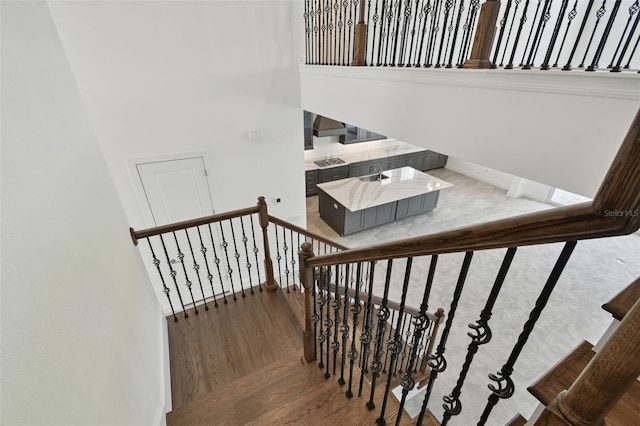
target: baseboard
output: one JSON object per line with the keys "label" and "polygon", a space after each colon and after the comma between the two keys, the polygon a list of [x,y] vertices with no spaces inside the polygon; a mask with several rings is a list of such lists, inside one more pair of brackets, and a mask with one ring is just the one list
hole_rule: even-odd
{"label": "baseboard", "polygon": [[172,408],[171,381],[170,370],[168,335],[168,329],[167,320],[162,320],[162,369],[161,373],[163,386],[163,399],[159,405],[154,421],[154,425],[159,426],[166,426],[166,413],[170,412]]}
{"label": "baseboard", "polygon": [[[456,159],[453,161],[448,161],[445,168],[472,178],[492,185],[504,189],[509,190],[513,176],[506,173],[497,171],[462,160]],[[492,174],[499,174],[503,177],[508,175],[510,178],[508,183],[504,179],[500,179],[497,177],[492,177]],[[485,170],[485,173],[481,173],[480,170]]]}

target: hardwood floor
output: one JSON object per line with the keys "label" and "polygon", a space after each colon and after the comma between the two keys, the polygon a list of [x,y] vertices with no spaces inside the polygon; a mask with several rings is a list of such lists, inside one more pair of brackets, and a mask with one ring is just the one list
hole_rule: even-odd
{"label": "hardwood floor", "polygon": [[179,321],[174,322],[172,317],[168,317],[170,361],[173,409],[175,409],[208,393],[224,387],[230,383],[284,357],[302,353],[302,328],[296,317],[288,306],[282,291],[270,292],[256,290],[254,295],[247,294],[246,298],[239,297],[235,302],[230,299],[227,305],[221,303],[218,308],[212,307],[207,311],[200,307],[198,316],[190,309],[188,318],[179,317]]}

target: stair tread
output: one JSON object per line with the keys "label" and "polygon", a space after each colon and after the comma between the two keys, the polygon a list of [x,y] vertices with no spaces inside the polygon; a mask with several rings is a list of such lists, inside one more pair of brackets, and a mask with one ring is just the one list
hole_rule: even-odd
{"label": "stair tread", "polygon": [[[568,389],[594,356],[593,345],[587,341],[583,341],[561,360],[552,367],[532,385],[528,389],[530,393],[546,406],[562,391]],[[635,419],[640,418],[640,382],[636,380],[605,417],[605,424],[618,425],[636,425]]]}
{"label": "stair tread", "polygon": [[[315,363],[303,365],[298,356],[284,358],[256,372],[242,378],[185,406],[178,408],[167,415],[167,425],[172,426],[220,424],[231,425],[262,424],[347,424],[352,425],[363,424],[375,424],[375,420],[379,415],[383,393],[381,388],[375,398],[377,408],[370,412],[365,406],[370,389],[365,381],[362,398],[355,397],[348,399],[345,395],[346,386],[339,386],[335,376],[325,379]],[[394,421],[399,407],[397,401],[390,395],[387,403],[386,418],[389,422]],[[434,426],[439,424],[430,413],[426,413],[424,425]],[[399,424],[407,425],[416,423],[405,414]],[[354,367],[354,378],[359,377],[359,370]],[[357,382],[353,385],[357,392]]]}
{"label": "stair tread", "polygon": [[512,419],[507,422],[505,426],[525,426],[527,421],[521,414],[516,414]]}
{"label": "stair tread", "polygon": [[612,314],[615,319],[621,321],[637,300],[640,299],[640,277],[624,289],[608,302],[601,306],[603,309]]}

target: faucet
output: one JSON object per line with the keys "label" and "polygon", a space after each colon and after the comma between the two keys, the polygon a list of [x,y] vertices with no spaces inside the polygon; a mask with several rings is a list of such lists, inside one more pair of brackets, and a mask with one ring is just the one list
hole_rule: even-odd
{"label": "faucet", "polygon": [[383,180],[382,179],[382,177],[383,171],[381,166],[375,166],[376,169],[379,169],[378,175],[376,180],[379,181]]}

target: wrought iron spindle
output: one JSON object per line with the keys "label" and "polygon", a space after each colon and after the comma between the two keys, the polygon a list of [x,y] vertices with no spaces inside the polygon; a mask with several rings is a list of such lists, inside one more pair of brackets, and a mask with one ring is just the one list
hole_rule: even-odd
{"label": "wrought iron spindle", "polygon": [[[369,66],[373,66],[375,63],[376,39],[377,25],[380,19],[378,12],[379,6],[379,0],[375,0],[374,12],[372,18],[373,26],[372,35],[372,39],[370,53]],[[379,45],[378,50],[379,52]]]}
{"label": "wrought iron spindle", "polygon": [[285,227],[281,227],[282,231],[282,235],[284,258],[284,269],[286,281],[286,285],[288,288],[290,284],[289,280],[289,276],[290,272],[288,265],[288,252],[289,248],[287,244],[286,231]]}
{"label": "wrought iron spindle", "polygon": [[220,266],[221,261],[217,254],[216,245],[213,235],[212,229],[210,224],[208,224],[209,233],[213,250],[214,262],[216,266],[217,272],[221,286],[222,292],[223,294],[224,304],[228,303],[226,296],[226,291],[225,289],[221,271]]}
{"label": "wrought iron spindle", "polygon": [[[206,311],[209,309],[206,302],[206,298],[203,287],[199,271],[201,266],[197,263],[188,231],[187,229],[184,229],[189,247],[192,256],[193,264],[193,268],[196,273],[197,278],[200,286],[204,305]],[[195,309],[195,303],[194,306]]]}
{"label": "wrought iron spindle", "polygon": [[508,249],[485,305],[476,324],[469,324],[468,327],[472,329],[468,334],[471,339],[471,343],[469,344],[467,354],[455,386],[451,393],[447,396],[443,397],[444,402],[443,407],[445,411],[441,423],[442,425],[446,425],[452,416],[460,414],[462,407],[460,400],[461,390],[474,357],[478,350],[480,345],[484,345],[490,341],[492,337],[492,332],[488,323],[492,315],[492,310],[503,284],[515,254],[517,248],[513,247]]}
{"label": "wrought iron spindle", "polygon": [[343,54],[344,46],[344,42],[342,41],[344,37],[344,29],[343,12],[342,3],[338,0],[336,2],[336,6],[339,10],[336,30],[337,38],[337,43],[338,47],[337,52],[337,63],[340,65],[344,65],[344,58]]}
{"label": "wrought iron spindle", "polygon": [[[408,51],[408,56],[406,64],[406,67],[409,67],[413,65],[411,58],[412,58],[413,54],[415,37],[416,33],[416,27],[421,19],[422,15],[421,9],[419,6],[420,0],[416,0],[414,8],[416,12],[413,17],[413,25],[411,30],[411,34],[410,45]],[[418,14],[418,10],[420,13]]]}
{"label": "wrought iron spindle", "polygon": [[373,44],[369,45],[369,34],[371,7],[371,0],[368,0],[367,7],[366,27],[365,36],[364,54],[363,56],[365,63],[365,67],[367,64],[367,58],[368,54],[367,50],[370,48],[371,51],[373,51]]}
{"label": "wrought iron spindle", "polygon": [[224,231],[222,226],[222,222],[218,222],[221,234],[222,242],[222,248],[223,246],[225,256],[227,269],[226,272],[229,278],[230,284],[232,289],[233,297],[233,301],[237,300],[235,289],[233,281],[233,272],[229,258],[228,251],[228,243],[225,238]]}
{"label": "wrought iron spindle", "polygon": [[440,12],[441,0],[435,0],[434,9],[432,12],[432,24],[430,29],[429,40],[427,46],[427,50],[425,59],[426,61],[425,67],[432,67],[432,59],[433,53],[437,39],[437,34],[439,30],[439,22]]}
{"label": "wrought iron spindle", "polygon": [[427,0],[422,9],[424,16],[423,26],[421,31],[420,42],[418,49],[418,57],[416,61],[414,66],[418,67],[421,65],[423,48],[426,32],[427,25],[427,21],[431,11],[432,6],[431,5],[431,0]]}
{"label": "wrought iron spindle", "polygon": [[[543,32],[547,22],[549,20],[550,16],[549,10],[550,6],[550,0],[545,0],[544,4],[536,32],[531,47],[527,61],[524,65],[522,69],[531,69],[535,60],[535,55],[536,57],[538,47],[540,43]],[[535,23],[535,17],[534,20]]]}
{"label": "wrought iron spindle", "polygon": [[571,24],[573,20],[577,15],[577,6],[578,0],[575,0],[572,10],[568,13],[567,18],[567,24],[559,50],[555,61],[553,65],[554,68],[558,67],[558,62],[566,40]]}
{"label": "wrought iron spindle", "polygon": [[365,314],[361,336],[361,352],[362,356],[360,381],[358,391],[358,397],[362,397],[362,392],[364,381],[364,377],[367,370],[368,359],[370,350],[370,345],[372,338],[372,317],[371,319],[372,311],[372,299],[375,265],[375,261],[370,261],[370,269],[368,291],[368,295],[365,307]]}
{"label": "wrought iron spindle", "polygon": [[395,373],[394,371],[394,376],[397,376],[397,373],[403,374],[403,364],[407,357],[407,353],[406,353],[408,346],[408,337],[411,333],[410,327],[411,315],[405,313],[403,320],[403,330],[400,336],[401,336],[400,344],[402,350],[399,357],[400,358],[399,365],[398,364]]}
{"label": "wrought iron spindle", "polygon": [[196,226],[200,243],[200,251],[204,260],[207,272],[207,278],[209,281],[211,287],[212,293],[214,300],[214,307],[218,308],[218,304],[213,285],[213,276],[211,273],[206,253],[207,253],[207,249],[204,244],[199,226]]}
{"label": "wrought iron spindle", "polygon": [[[340,349],[339,336],[339,331],[341,319],[340,314],[340,310],[342,306],[340,293],[339,280],[340,274],[339,265],[335,265],[335,281],[336,279],[335,288],[334,299],[333,303],[334,311],[334,332],[333,341],[331,345],[331,349],[333,350],[333,367],[332,374],[336,376],[337,356]],[[346,299],[344,303],[347,303]]]}
{"label": "wrought iron spindle", "polygon": [[170,275],[174,283],[175,288],[177,293],[184,313],[184,317],[186,318],[188,317],[178,285],[176,278],[177,272],[173,268],[172,264],[169,258],[168,253],[162,234],[160,234],[159,237],[165,254],[166,260],[170,270]]}
{"label": "wrought iron spindle", "polygon": [[393,32],[394,35],[393,48],[391,55],[391,60],[389,66],[395,66],[396,64],[397,58],[398,44],[401,40],[400,29],[401,22],[403,22],[403,16],[401,12],[402,10],[402,0],[397,0],[395,4],[396,6],[396,11],[395,13],[396,17],[395,28]]}
{"label": "wrought iron spindle", "polygon": [[[398,320],[396,324],[394,338],[388,343],[387,350],[391,353],[390,360],[389,372],[395,371],[396,367],[395,363],[401,349],[401,338],[400,331],[403,325],[404,311],[413,259],[412,257],[408,257],[406,263],[401,299],[398,314]],[[384,425],[385,421],[384,417],[389,395],[391,388],[392,374],[388,374],[386,386],[379,418],[376,421],[378,425]]]}
{"label": "wrought iron spindle", "polygon": [[338,381],[339,385],[343,386],[346,382],[344,378],[344,371],[346,362],[347,344],[350,329],[348,323],[348,310],[350,302],[350,299],[348,295],[349,283],[348,279],[350,270],[350,264],[346,264],[345,269],[344,296],[344,300],[342,322],[340,329],[342,336],[341,369],[341,375]]}
{"label": "wrought iron spindle", "polygon": [[318,360],[318,341],[319,337],[317,327],[318,322],[320,321],[320,317],[318,313],[318,304],[316,294],[316,289],[319,285],[319,279],[320,279],[317,275],[321,269],[318,268],[313,268],[312,272],[313,280],[313,285],[311,290],[313,302],[313,311],[312,318],[314,334],[314,358]]}
{"label": "wrought iron spindle", "polygon": [[639,35],[629,56],[629,58],[627,62],[624,67],[624,69],[629,69],[630,67],[630,63],[634,55],[637,48],[640,43],[640,35]]}
{"label": "wrought iron spindle", "polygon": [[[533,33],[535,28],[535,24],[537,20],[538,15],[540,8],[541,3],[542,5],[542,0],[538,0],[538,1],[532,22],[532,23],[527,40],[519,66],[521,67],[525,65],[525,60],[526,56]],[[514,48],[516,48],[516,46],[514,43]]]}
{"label": "wrought iron spindle", "polygon": [[334,10],[333,28],[334,30],[334,39],[333,44],[334,42],[333,63],[335,65],[339,65],[339,61],[340,57],[339,53],[340,51],[339,41],[338,36],[339,38],[338,17],[339,19],[340,0],[334,0],[333,10]]}
{"label": "wrought iron spindle", "polygon": [[321,49],[320,26],[320,0],[316,0],[315,17],[314,31],[315,37],[315,49],[316,51],[314,64],[321,64]]}
{"label": "wrought iron spindle", "polygon": [[[638,13],[624,45],[621,53],[616,64],[612,67],[611,72],[621,72],[621,64],[624,57],[640,20],[640,13]],[[635,46],[629,58],[629,62],[633,54],[640,40],[640,36],[639,36]],[[638,0],[633,4],[638,6]],[[628,63],[624,68],[629,68]],[[629,12],[631,13],[631,9]],[[638,12],[637,11],[632,13]]]}
{"label": "wrought iron spindle", "polygon": [[461,0],[458,8],[458,12],[456,20],[455,28],[453,31],[453,38],[452,42],[450,46],[449,57],[447,63],[445,67],[448,68],[452,68],[453,57],[455,52],[455,48],[457,40],[461,22],[462,16],[464,9],[464,0]]}
{"label": "wrought iron spindle", "polygon": [[[388,4],[387,13],[387,18],[386,16],[387,21],[386,38],[385,42],[384,61],[384,66],[387,66],[389,63],[388,57],[389,53],[389,45],[391,38],[391,26],[394,15],[393,12],[393,0],[389,0]],[[396,4],[399,0],[395,0]]]}
{"label": "wrought iron spindle", "polygon": [[332,14],[333,10],[332,1],[328,0],[328,2],[325,8],[325,11],[327,19],[327,33],[328,37],[327,40],[328,50],[327,57],[328,55],[327,65],[334,65],[333,58],[334,58],[332,50],[333,47],[332,42],[334,25],[333,24],[333,18]]}
{"label": "wrought iron spindle", "polygon": [[[236,241],[234,225],[232,219],[229,219],[230,229],[231,227],[232,236],[234,251],[233,255],[236,260],[237,267],[238,273],[238,277],[240,282],[242,297],[244,298],[246,297],[244,289],[242,273],[241,274],[240,258],[241,256],[238,250]],[[229,273],[231,276],[231,267]]]}
{"label": "wrought iron spindle", "polygon": [[254,254],[257,274],[259,291],[263,291],[262,282],[260,274],[260,269],[259,265],[258,254],[259,250],[257,246],[254,226],[253,215],[249,215],[250,220],[252,237],[253,246],[252,250]]}
{"label": "wrought iron spindle", "polygon": [[[318,300],[319,314],[317,321],[320,325],[320,329],[317,335],[319,346],[319,358],[318,369],[324,369],[324,343],[326,339],[326,336],[324,328],[325,324],[324,317],[324,307],[328,301],[325,296],[325,292],[328,293],[328,289],[326,286],[326,272],[324,266],[317,269],[319,276],[317,277],[318,287]],[[328,305],[326,309],[329,309]]]}
{"label": "wrought iron spindle", "polygon": [[326,346],[326,370],[324,376],[326,380],[331,376],[329,372],[331,340],[331,329],[333,325],[333,321],[331,319],[331,293],[330,289],[331,277],[331,268],[326,266],[326,270],[324,274],[324,283],[326,291],[326,316],[324,326],[324,331]]}
{"label": "wrought iron spindle", "polygon": [[[491,62],[491,69],[497,68],[497,59],[500,49],[502,45],[502,41],[506,28],[506,24],[513,0],[508,0],[505,9],[504,13],[500,22],[500,30],[498,36],[498,38],[494,52],[493,60]],[[505,43],[505,52],[509,42]],[[515,18],[515,11],[514,13],[514,20]]]}
{"label": "wrought iron spindle", "polygon": [[[283,283],[282,277],[282,273],[281,264],[282,256],[280,251],[280,247],[278,233],[278,227],[276,224],[274,231],[275,231],[276,249],[276,256],[278,268],[278,272],[279,278],[280,283]],[[286,260],[285,263],[286,265]]]}
{"label": "wrought iron spindle", "polygon": [[404,17],[402,25],[402,34],[400,42],[399,56],[397,66],[404,66],[404,55],[406,46],[409,24],[411,17],[412,12],[411,7],[411,0],[406,0],[404,10]]}
{"label": "wrought iron spindle", "polygon": [[447,366],[446,358],[444,356],[447,341],[452,325],[462,291],[466,280],[467,275],[474,252],[466,252],[458,279],[454,290],[453,297],[443,332],[442,332],[435,355],[430,355],[428,364],[431,370],[425,394],[420,412],[417,421],[418,425],[422,424],[427,407],[433,388],[433,386],[439,374],[445,371]]}
{"label": "wrought iron spindle", "polygon": [[361,311],[361,306],[359,296],[361,275],[362,273],[362,263],[358,263],[356,269],[356,280],[355,293],[352,308],[353,317],[352,322],[352,326],[351,347],[346,356],[350,359],[348,390],[344,394],[350,399],[353,395],[352,389],[353,373],[354,364],[358,354],[356,347],[356,333],[358,326],[358,316]]}
{"label": "wrought iron spindle", "polygon": [[488,385],[492,393],[489,397],[487,403],[479,421],[477,425],[484,425],[486,422],[493,408],[500,399],[506,399],[511,397],[515,391],[515,386],[511,377],[517,359],[535,326],[535,325],[548,301],[550,296],[564,269],[577,243],[576,241],[567,241],[564,246],[545,285],[542,290],[529,316],[507,361],[497,374],[489,374],[489,379],[496,383]]}
{"label": "wrought iron spindle", "polygon": [[451,9],[454,4],[454,0],[445,0],[444,6],[444,10],[443,25],[442,32],[440,40],[440,46],[439,46],[435,68],[441,68],[441,60],[444,43],[447,24],[450,14]]}
{"label": "wrought iron spindle", "polygon": [[529,0],[526,0],[525,5],[522,12],[519,25],[513,45],[512,50],[508,64],[503,68],[508,69],[513,69],[513,63],[515,56],[516,51],[518,44],[524,25],[527,20],[527,13],[529,5]]}
{"label": "wrought iron spindle", "polygon": [[373,359],[371,363],[372,378],[370,395],[369,400],[366,405],[369,410],[373,410],[375,407],[374,398],[377,378],[380,376],[380,373],[383,369],[383,363],[381,362],[382,352],[384,345],[384,338],[390,313],[388,306],[388,296],[390,285],[392,266],[393,259],[387,261],[387,268],[382,301],[377,313],[378,321],[377,325]]}
{"label": "wrought iron spindle", "polygon": [[471,38],[475,28],[475,22],[477,15],[479,7],[479,0],[471,0],[469,8],[463,29],[463,41],[461,46],[457,64],[457,68],[461,68],[463,67],[470,48],[471,42]]}
{"label": "wrought iron spindle", "polygon": [[[291,257],[290,261],[291,265],[292,278],[294,289],[295,287],[295,272],[296,258],[298,254],[299,253],[294,253],[294,247],[296,247],[294,243],[293,232],[294,231],[290,230],[291,253]],[[299,240],[298,243],[297,247],[300,247]],[[287,287],[287,292],[289,292],[289,287]]]}
{"label": "wrought iron spindle", "polygon": [[343,38],[342,42],[343,52],[342,65],[348,65],[347,39],[347,32],[348,14],[347,10],[349,6],[349,0],[343,0],[342,4],[344,19],[345,21],[343,25],[343,32],[342,36]]}
{"label": "wrought iron spindle", "polygon": [[501,61],[499,66],[502,67],[504,63],[504,59],[506,55],[507,49],[512,32],[514,23],[516,18],[518,8],[521,3],[521,0],[516,0],[515,2],[515,6],[514,11],[509,28],[509,30],[501,59]]}
{"label": "wrought iron spindle", "polygon": [[562,0],[562,1],[558,17],[552,35],[551,40],[548,47],[546,55],[540,68],[542,70],[548,70],[551,68],[549,62],[551,58],[552,52],[555,46],[556,41],[561,28],[562,20],[564,17],[568,4],[569,0]]}
{"label": "wrought iron spindle", "polygon": [[196,314],[197,316],[198,312],[193,294],[192,287],[192,283],[188,275],[184,261],[185,256],[180,247],[178,242],[177,237],[174,230],[174,232],[172,232],[178,253],[178,258],[182,267],[183,271],[185,275],[185,284],[191,296],[195,314]]}
{"label": "wrought iron spindle", "polygon": [[[628,9],[629,16],[624,28],[622,35],[619,41],[608,68],[614,68],[614,63],[624,39],[627,32],[628,27],[633,19],[633,15],[637,13],[640,8],[639,0],[636,0]],[[633,26],[625,44],[625,47],[622,52],[617,63],[618,70],[623,57],[630,42],[631,38],[634,33],[637,26],[639,14],[638,14],[635,22]]]}
{"label": "wrought iron spindle", "polygon": [[303,16],[305,23],[305,33],[306,37],[305,46],[305,64],[310,64],[310,36],[309,19],[309,15],[308,6],[309,0],[305,0],[304,5],[304,11]]}
{"label": "wrought iron spindle", "polygon": [[[347,63],[350,64],[352,55],[352,33],[353,35],[352,27],[354,27],[355,16],[358,12],[358,8],[359,0],[351,0],[350,5],[350,10],[348,24],[348,38]],[[354,42],[355,44],[355,39]]]}
{"label": "wrought iron spindle", "polygon": [[174,321],[178,321],[169,293],[170,293],[170,289],[167,286],[165,282],[164,276],[161,270],[160,265],[160,260],[156,256],[152,245],[149,237],[146,238],[150,248],[153,260],[153,265],[157,268],[162,284],[163,288],[163,292],[167,297],[168,301],[170,305],[171,311],[174,318]]}
{"label": "wrought iron spindle", "polygon": [[[447,25],[445,20],[447,36],[447,40],[444,49],[444,59],[441,65],[445,65],[447,54],[449,50],[453,28],[453,22],[455,19],[455,9],[457,0],[453,0],[453,4],[452,9],[450,15],[450,21]],[[445,33],[445,30],[443,30],[443,38]],[[437,61],[440,63],[440,60]]]}
{"label": "wrought iron spindle", "polygon": [[581,62],[578,66],[578,68],[584,68],[584,64],[589,51],[590,47],[592,43],[599,24],[602,17],[606,12],[606,0],[603,0],[601,7],[597,10],[596,15],[596,21],[584,54],[583,58]]}
{"label": "wrought iron spindle", "polygon": [[599,61],[607,41],[610,34],[611,29],[616,18],[619,8],[620,8],[621,0],[616,0],[606,25],[602,36],[591,64],[585,71],[595,71],[598,67]]}
{"label": "wrought iron spindle", "polygon": [[242,235],[242,240],[244,247],[245,257],[247,272],[249,278],[250,294],[254,295],[253,285],[253,281],[251,273],[252,263],[251,265],[250,261],[247,242],[248,242],[248,238],[246,234],[243,221],[243,217],[241,215],[240,220]]}
{"label": "wrought iron spindle", "polygon": [[570,71],[572,68],[571,62],[576,51],[578,44],[579,43],[591,10],[595,0],[589,0],[589,2],[582,21],[571,52],[567,62],[562,69],[564,71]]}
{"label": "wrought iron spindle", "polygon": [[438,258],[438,254],[431,257],[429,270],[418,315],[413,320],[414,326],[413,344],[409,359],[409,364],[405,371],[401,381],[402,393],[396,424],[399,424],[408,393],[415,387],[415,382],[413,375],[417,369],[417,364],[418,354],[421,350],[421,346],[420,342],[426,329],[430,327],[431,322],[427,315],[428,305]]}

